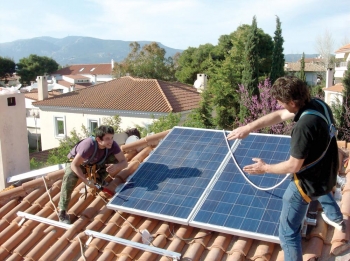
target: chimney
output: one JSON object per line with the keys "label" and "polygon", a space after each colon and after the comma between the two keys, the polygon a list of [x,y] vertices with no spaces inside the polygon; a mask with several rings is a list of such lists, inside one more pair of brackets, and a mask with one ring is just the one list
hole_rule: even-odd
{"label": "chimney", "polygon": [[194,83],[194,87],[196,88],[198,92],[201,92],[206,88],[207,84],[207,75],[205,74],[197,74],[197,79]]}
{"label": "chimney", "polygon": [[70,87],[70,92],[74,92],[75,90],[75,84],[71,84]]}
{"label": "chimney", "polygon": [[7,182],[7,178],[30,171],[28,144],[28,138],[26,120],[26,111],[24,94],[20,93],[9,93],[1,94],[0,90],[0,123],[1,121],[0,130],[0,190],[1,190],[10,185]]}
{"label": "chimney", "polygon": [[328,88],[332,86],[333,86],[333,73],[332,68],[328,68],[326,74],[326,88]]}
{"label": "chimney", "polygon": [[38,90],[38,101],[41,101],[48,98],[48,89],[47,76],[37,76]]}
{"label": "chimney", "polygon": [[114,68],[114,61],[115,60],[111,59],[111,65],[112,71]]}

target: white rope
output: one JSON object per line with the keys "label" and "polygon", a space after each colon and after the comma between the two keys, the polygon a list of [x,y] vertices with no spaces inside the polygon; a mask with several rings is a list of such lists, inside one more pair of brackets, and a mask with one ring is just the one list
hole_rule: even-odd
{"label": "white rope", "polygon": [[44,176],[42,176],[43,181],[46,189],[46,191],[49,197],[50,201],[52,204],[55,210],[55,212],[57,215],[58,216],[59,216],[58,211],[54,203],[55,202],[53,202],[48,189]]}
{"label": "white rope", "polygon": [[259,190],[265,191],[270,190],[272,190],[276,188],[282,184],[291,174],[292,173],[287,173],[285,178],[277,184],[271,187],[263,188],[256,185],[251,181],[249,179],[244,173],[238,164],[235,158],[227,140],[226,134],[224,129],[223,132],[225,139],[227,147],[230,152],[231,157],[233,160],[238,169],[247,182],[253,186],[255,188]]}
{"label": "white rope", "polygon": [[79,236],[78,239],[80,243],[80,245],[81,255],[84,260],[85,261],[87,261],[84,255],[83,246],[83,244]]}
{"label": "white rope", "polygon": [[[126,222],[130,225],[135,232],[140,234],[143,239],[142,234],[136,227],[135,227],[125,218],[124,218],[118,210],[115,210],[116,213]],[[108,203],[99,193],[95,192],[97,196],[99,196],[106,204]],[[149,240],[147,240],[149,244],[153,246],[152,242]]]}

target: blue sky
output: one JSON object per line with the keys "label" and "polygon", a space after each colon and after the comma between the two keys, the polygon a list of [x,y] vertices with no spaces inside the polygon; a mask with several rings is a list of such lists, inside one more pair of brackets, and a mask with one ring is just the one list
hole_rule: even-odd
{"label": "blue sky", "polygon": [[256,15],[258,27],[273,37],[276,26],[276,15],[278,15],[282,23],[282,34],[284,38],[284,54],[294,54],[304,52],[308,54],[316,53],[316,38],[325,34],[326,29],[330,32],[334,41],[334,50],[350,42],[350,5],[349,0],[328,1],[324,0],[246,0],[242,1],[216,0],[78,0],[67,1],[46,0],[14,0],[1,2],[0,30],[0,43],[42,36],[49,36],[57,38],[63,38],[67,36],[86,36],[109,40],[141,41],[143,40],[160,42],[166,46],[178,49],[185,49],[189,47],[197,47],[202,44],[210,43],[216,45],[220,36],[234,32],[240,24],[251,24],[253,16]]}

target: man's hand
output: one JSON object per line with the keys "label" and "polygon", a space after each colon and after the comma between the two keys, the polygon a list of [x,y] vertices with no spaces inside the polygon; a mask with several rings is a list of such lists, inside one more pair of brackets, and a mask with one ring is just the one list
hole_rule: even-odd
{"label": "man's hand", "polygon": [[106,164],[106,171],[111,174],[112,173],[116,172],[117,170],[117,165],[115,164]]}
{"label": "man's hand", "polygon": [[248,136],[250,132],[250,130],[249,126],[245,125],[246,126],[239,127],[231,131],[227,137],[228,140],[238,139],[242,139]]}
{"label": "man's hand", "polygon": [[262,159],[258,158],[253,158],[252,160],[256,162],[255,164],[248,165],[243,168],[243,172],[244,171],[250,174],[262,174],[266,173],[267,165]]}
{"label": "man's hand", "polygon": [[87,180],[85,183],[85,185],[89,187],[89,188],[96,189],[98,188],[94,185],[94,184],[92,180]]}

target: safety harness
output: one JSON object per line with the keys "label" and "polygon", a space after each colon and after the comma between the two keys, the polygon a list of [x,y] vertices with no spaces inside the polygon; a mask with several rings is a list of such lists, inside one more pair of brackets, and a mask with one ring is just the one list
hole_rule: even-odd
{"label": "safety harness", "polygon": [[[98,184],[96,175],[97,176],[98,175],[97,170],[98,172],[97,166],[99,166],[104,163],[107,157],[108,153],[108,148],[105,148],[105,151],[104,156],[101,161],[97,162],[98,163],[91,164],[91,162],[94,158],[97,152],[98,146],[97,142],[94,136],[90,136],[90,137],[93,141],[94,145],[94,149],[93,153],[88,160],[84,162],[84,163],[80,165],[85,168],[87,177],[88,180],[92,181],[95,185],[97,187],[101,190],[103,190],[103,189],[102,185]],[[79,143],[83,141],[84,140],[80,140],[79,142],[75,144],[75,156],[77,153],[76,149]],[[85,199],[87,195],[87,188],[85,184]],[[73,161],[73,158],[71,158],[70,161]]]}
{"label": "safety harness", "polygon": [[330,118],[327,108],[325,104],[319,100],[315,99],[315,101],[322,105],[324,109],[324,115],[316,110],[310,109],[305,110],[301,115],[299,119],[305,115],[315,115],[320,117],[324,120],[325,120],[327,124],[329,127],[329,131],[330,139],[326,149],[325,150],[318,159],[311,163],[302,167],[297,173],[294,173],[293,178],[294,176],[294,181],[301,195],[305,201],[309,203],[311,202],[311,198],[304,192],[300,185],[300,181],[296,175],[315,165],[316,164],[323,158],[327,151],[330,145],[332,139],[335,135],[337,130],[336,129]]}

